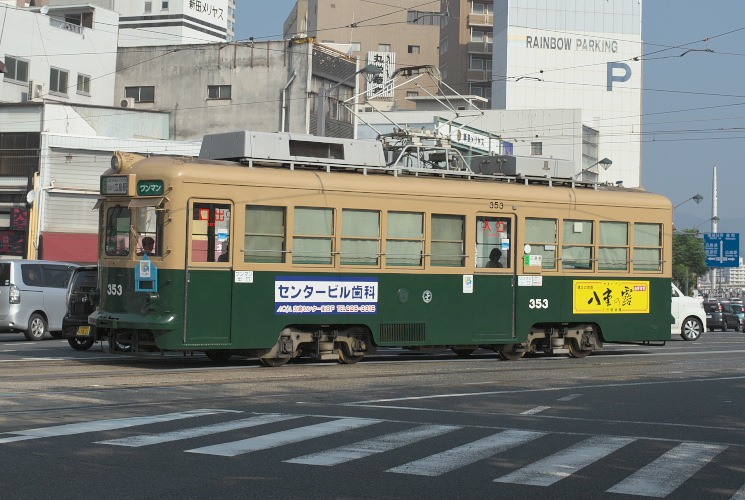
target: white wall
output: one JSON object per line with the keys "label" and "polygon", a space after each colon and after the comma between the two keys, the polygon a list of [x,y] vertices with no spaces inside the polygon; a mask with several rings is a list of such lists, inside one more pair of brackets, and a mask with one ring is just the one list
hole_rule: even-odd
{"label": "white wall", "polygon": [[[29,79],[43,83],[45,88],[44,99],[58,102],[103,105],[113,105],[116,61],[118,15],[114,12],[96,8],[94,15],[93,28],[83,28],[81,33],[53,26],[54,10],[47,15],[0,5],[0,25],[4,26],[0,46],[0,57],[12,56],[29,62]],[[0,82],[0,102],[20,102],[27,99],[28,83],[9,80],[5,74]],[[50,70],[51,66],[68,72],[68,87],[65,94],[52,93],[50,89]],[[76,87],[78,74],[90,76],[90,95],[78,93]]]}

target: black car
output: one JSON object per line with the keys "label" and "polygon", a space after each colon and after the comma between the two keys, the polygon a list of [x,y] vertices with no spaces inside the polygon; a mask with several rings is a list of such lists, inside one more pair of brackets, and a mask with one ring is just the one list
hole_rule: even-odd
{"label": "black car", "polygon": [[730,301],[710,300],[706,300],[703,304],[706,313],[707,331],[713,331],[718,328],[722,331],[726,331],[731,328],[738,332],[742,326],[739,318],[731,306]]}
{"label": "black car", "polygon": [[95,296],[97,285],[97,266],[82,266],[74,270],[68,286],[67,297],[67,312],[62,322],[63,332],[71,347],[77,350],[88,350],[95,342],[95,327],[88,324],[88,317],[95,309]]}

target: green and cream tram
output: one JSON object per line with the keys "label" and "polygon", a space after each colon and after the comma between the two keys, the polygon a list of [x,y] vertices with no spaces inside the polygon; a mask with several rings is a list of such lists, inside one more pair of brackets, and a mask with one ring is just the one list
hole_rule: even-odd
{"label": "green and cream tram", "polygon": [[131,344],[134,352],[171,350],[202,351],[219,362],[235,354],[259,358],[272,367],[299,356],[353,363],[380,346],[397,346],[416,349],[450,349],[463,356],[480,347],[495,350],[508,360],[530,353],[564,353],[581,358],[611,342],[669,341],[671,324],[670,307],[672,208],[668,198],[638,189],[554,179],[529,180],[459,171],[388,166],[380,142],[252,132],[206,135],[199,158],[144,157],[118,152],[101,180],[99,261],[100,299],[97,310],[89,319],[100,339]]}

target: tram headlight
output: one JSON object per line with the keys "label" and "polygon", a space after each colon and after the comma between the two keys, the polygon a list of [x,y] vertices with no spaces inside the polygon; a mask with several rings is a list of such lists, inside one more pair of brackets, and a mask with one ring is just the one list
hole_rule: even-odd
{"label": "tram headlight", "polygon": [[114,172],[118,172],[120,167],[120,160],[118,155],[114,154],[111,159],[111,168]]}

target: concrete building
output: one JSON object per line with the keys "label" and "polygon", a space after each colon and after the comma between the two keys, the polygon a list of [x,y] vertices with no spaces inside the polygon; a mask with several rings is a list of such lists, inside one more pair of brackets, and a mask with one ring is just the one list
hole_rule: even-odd
{"label": "concrete building", "polygon": [[117,42],[117,33],[110,28],[118,23],[119,15],[112,11],[89,5],[69,7],[49,7],[45,15],[36,11],[20,9],[0,3],[0,23],[3,27],[3,33],[0,39],[0,52],[5,69],[0,85],[0,102],[18,102],[30,100],[43,100],[90,105],[112,105],[114,98],[114,90]]}
{"label": "concrete building", "polygon": [[75,105],[47,102],[29,102],[0,105],[0,143],[4,146],[11,140],[19,147],[13,150],[13,156],[0,157],[0,258],[28,258],[80,262],[97,262],[98,213],[93,209],[99,193],[101,175],[109,166],[113,151],[118,150],[146,154],[177,155],[198,155],[201,141],[177,142],[169,140],[169,115],[165,113],[128,109]]}
{"label": "concrete building", "polygon": [[[118,23],[119,33],[119,45],[124,47],[224,42],[232,40],[234,35],[235,13],[235,0],[211,0],[207,1],[185,0],[148,0],[142,1],[118,0],[33,0],[34,6],[70,6],[84,4],[94,5],[117,12],[121,16]],[[22,0],[18,3],[29,3]]]}
{"label": "concrete building", "polygon": [[[283,34],[286,39],[297,35],[314,37],[317,42],[333,46],[338,44],[349,45],[350,53],[360,60],[360,65],[375,64],[383,67],[383,73],[365,85],[365,90],[376,92],[382,88],[387,88],[391,74],[398,68],[423,65],[439,66],[438,42],[439,38],[440,11],[439,0],[424,3],[420,0],[398,0],[395,6],[358,0],[298,0],[284,23]],[[381,109],[414,108],[406,97],[436,93],[438,89],[421,81],[405,83],[401,87],[379,95],[377,107]]]}
{"label": "concrete building", "polygon": [[[245,130],[273,132],[280,131],[315,134],[317,125],[316,106],[320,87],[333,88],[329,101],[329,113],[326,123],[327,135],[337,137],[354,137],[356,118],[339,103],[353,95],[357,63],[353,57],[301,38],[291,43],[279,41],[177,46],[161,46],[149,48],[121,48],[117,63],[116,94],[125,106],[133,106],[140,109],[171,111],[173,138],[177,140],[200,140],[204,134]],[[147,64],[155,59],[158,64]]]}
{"label": "concrete building", "polygon": [[[621,181],[628,187],[639,186],[641,181],[641,97],[642,63],[632,59],[642,53],[641,26],[641,0],[585,0],[580,2],[497,0],[452,0],[444,3],[451,15],[443,17],[440,38],[440,68],[444,82],[459,93],[489,97],[491,109],[524,110],[547,109],[582,109],[584,152],[581,164],[584,180]],[[534,135],[530,141],[537,153],[548,138]],[[608,169],[598,168],[596,161],[606,158],[613,162]]]}

